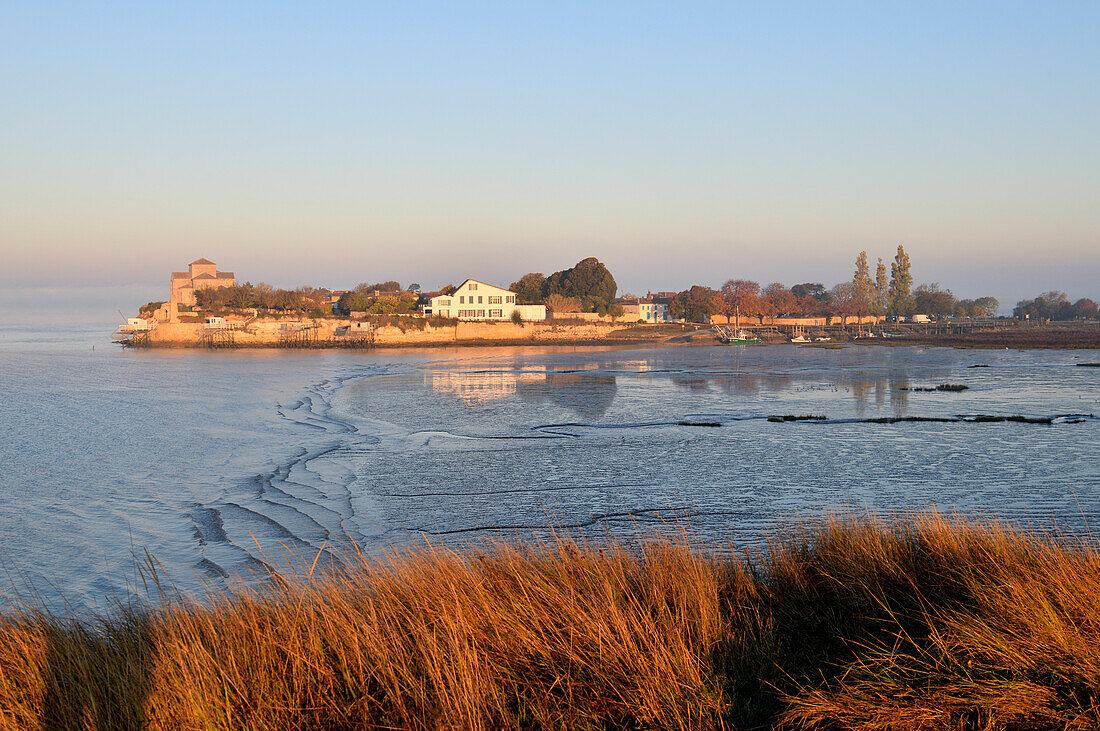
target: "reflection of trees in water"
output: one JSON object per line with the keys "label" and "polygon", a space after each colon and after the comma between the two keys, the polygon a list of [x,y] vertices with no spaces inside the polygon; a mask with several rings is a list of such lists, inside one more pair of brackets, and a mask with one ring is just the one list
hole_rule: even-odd
{"label": "reflection of trees in water", "polygon": [[902,416],[908,403],[907,396],[908,392],[902,389],[908,387],[908,377],[903,374],[891,374],[887,376],[876,376],[854,375],[838,379],[838,385],[849,388],[855,401],[856,414],[861,417],[865,415],[870,395],[873,390],[874,402],[877,410],[881,410],[888,398],[896,416]]}
{"label": "reflection of trees in water", "polygon": [[517,393],[526,402],[535,404],[548,403],[571,410],[580,416],[588,418],[598,418],[604,415],[613,402],[617,389],[617,381],[614,375],[598,372],[552,373],[546,373],[545,380],[534,382],[519,382]]}

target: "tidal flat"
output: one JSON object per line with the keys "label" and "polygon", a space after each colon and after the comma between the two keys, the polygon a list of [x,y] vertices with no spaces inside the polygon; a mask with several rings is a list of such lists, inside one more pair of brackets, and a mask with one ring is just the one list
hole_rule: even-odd
{"label": "tidal flat", "polygon": [[[841,509],[877,514],[929,509],[1081,534],[1100,519],[1100,397],[1096,370],[1076,365],[1100,361],[1100,351],[972,351],[914,346],[807,349],[796,347],[539,347],[364,351],[127,351],[105,345],[103,330],[49,332],[10,330],[0,333],[2,461],[0,524],[8,601],[36,597],[61,611],[97,610],[144,594],[135,568],[148,550],[180,592],[198,594],[238,577],[262,576],[269,559],[286,549],[312,556],[324,545],[373,553],[424,541],[457,548],[486,539],[543,540],[563,529],[592,541],[629,540],[687,525],[706,544],[757,547],[778,526]],[[922,392],[906,388],[964,384],[962,392]]]}

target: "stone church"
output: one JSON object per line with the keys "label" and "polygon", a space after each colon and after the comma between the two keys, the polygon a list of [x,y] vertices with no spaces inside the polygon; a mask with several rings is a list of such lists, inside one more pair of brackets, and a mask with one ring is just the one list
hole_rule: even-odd
{"label": "stone church", "polygon": [[215,263],[205,258],[200,258],[190,263],[188,271],[171,272],[170,281],[170,304],[192,306],[196,303],[195,291],[201,289],[227,287],[235,285],[234,273],[218,271]]}

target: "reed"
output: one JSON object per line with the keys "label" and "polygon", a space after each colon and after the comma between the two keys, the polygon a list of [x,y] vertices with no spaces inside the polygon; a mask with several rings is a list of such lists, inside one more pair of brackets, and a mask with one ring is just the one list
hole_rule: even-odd
{"label": "reed", "polygon": [[932,729],[937,728],[1073,729],[1100,728],[1100,558],[1092,541],[924,514],[888,521],[837,519],[778,532],[765,548],[746,556],[704,550],[687,535],[626,545],[590,544],[564,537],[542,544],[491,543],[460,552],[429,545],[368,558],[354,552],[329,565],[306,556],[264,581],[218,593],[198,604],[164,596],[147,608],[124,608],[79,622],[31,609],[0,618],[0,729],[73,729],[646,728]]}

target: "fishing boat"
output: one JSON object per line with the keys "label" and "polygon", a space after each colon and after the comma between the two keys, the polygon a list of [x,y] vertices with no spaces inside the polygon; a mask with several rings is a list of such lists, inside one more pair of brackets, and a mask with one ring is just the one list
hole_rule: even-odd
{"label": "fishing boat", "polygon": [[752,335],[742,329],[734,331],[720,326],[717,330],[717,336],[720,343],[727,345],[747,345],[762,344],[762,340],[754,335]]}

